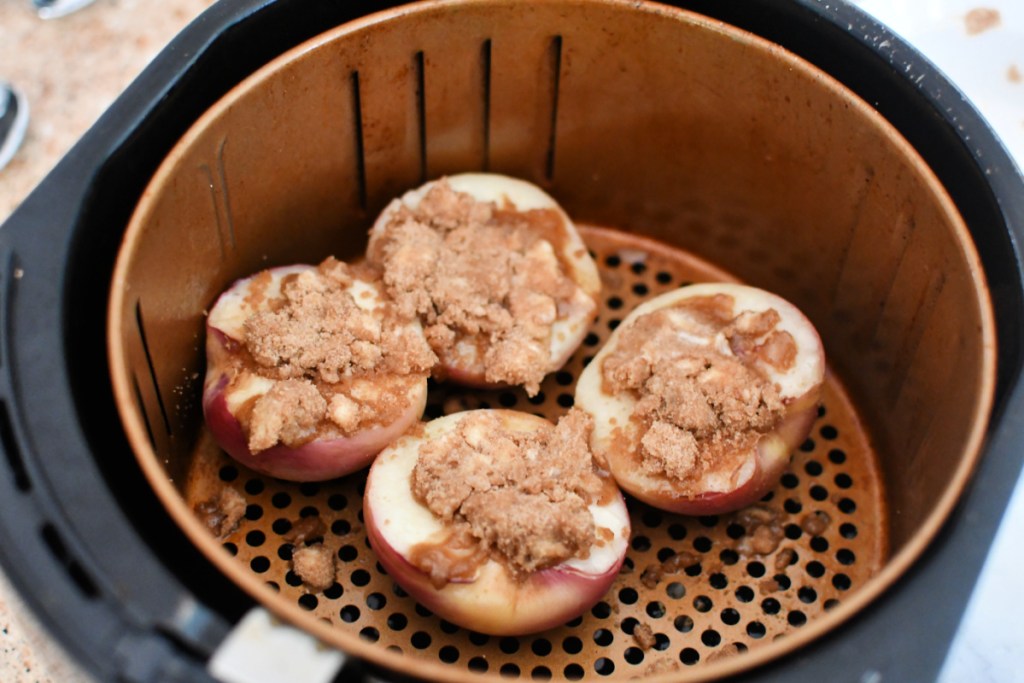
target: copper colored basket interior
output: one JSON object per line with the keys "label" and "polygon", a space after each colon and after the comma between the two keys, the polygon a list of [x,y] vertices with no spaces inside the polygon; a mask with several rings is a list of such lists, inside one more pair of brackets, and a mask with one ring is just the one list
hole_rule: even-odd
{"label": "copper colored basket interior", "polygon": [[[904,140],[869,107],[809,64],[754,36],[685,12],[625,2],[469,2],[429,3],[373,16],[322,35],[264,67],[203,116],[168,156],[146,191],[128,229],[115,273],[110,318],[111,366],[119,410],[141,466],[169,512],[213,563],[272,611],[331,644],[404,673],[451,680],[500,675],[542,678],[706,678],[740,671],[807,644],[875,599],[916,559],[954,505],[977,458],[991,400],[995,345],[988,294],[967,230],[937,180]],[[432,384],[427,416],[480,406],[512,407],[554,417],[569,408],[577,374],[622,317],[641,300],[689,281],[735,278],[778,292],[802,308],[821,331],[831,367],[820,417],[779,486],[760,504],[776,515],[782,534],[777,550],[761,556],[746,551],[742,516],[683,519],[630,502],[634,529],[626,570],[596,608],[560,628],[525,638],[490,638],[448,624],[418,606],[383,573],[366,543],[360,515],[363,474],[321,484],[291,484],[256,475],[223,456],[203,429],[200,405],[204,313],[232,280],[269,266],[359,256],[375,212],[399,192],[442,174],[480,169],[524,177],[544,186],[584,227],[584,238],[598,260],[606,290],[599,320],[566,368],[550,376],[534,400],[517,391],[479,392]],[[308,514],[321,516],[328,530],[324,543],[338,555],[338,584],[311,595],[290,571],[289,528]],[[223,542],[210,535],[191,509],[224,486],[234,487],[250,505],[241,527]],[[644,569],[683,551],[694,556],[689,566],[656,582],[642,579]],[[650,625],[657,642],[645,650],[633,634],[638,623]],[[813,528],[814,513],[826,513],[828,524]]]}

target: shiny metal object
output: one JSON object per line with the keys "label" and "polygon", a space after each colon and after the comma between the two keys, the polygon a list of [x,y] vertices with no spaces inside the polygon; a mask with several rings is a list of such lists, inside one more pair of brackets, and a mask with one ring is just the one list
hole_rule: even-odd
{"label": "shiny metal object", "polygon": [[53,19],[65,16],[85,7],[93,3],[95,0],[32,0],[32,4],[36,10],[39,17],[43,19]]}
{"label": "shiny metal object", "polygon": [[11,160],[24,138],[28,124],[29,112],[27,100],[24,95],[11,84],[0,81],[0,170]]}

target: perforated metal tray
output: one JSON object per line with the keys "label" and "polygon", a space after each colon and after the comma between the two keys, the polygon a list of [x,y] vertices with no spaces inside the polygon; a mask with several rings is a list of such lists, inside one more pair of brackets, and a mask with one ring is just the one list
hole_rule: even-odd
{"label": "perforated metal tray", "polygon": [[[813,434],[797,451],[779,486],[755,507],[777,528],[778,548],[765,555],[747,549],[749,511],[699,519],[668,514],[629,499],[633,531],[625,567],[608,594],[588,612],[562,626],[531,637],[489,637],[443,621],[418,604],[387,576],[367,542],[361,510],[365,471],[333,482],[296,484],[262,476],[229,459],[206,434],[201,434],[188,476],[185,497],[193,509],[217,495],[227,485],[247,500],[246,518],[222,543],[255,576],[315,617],[396,653],[450,664],[449,679],[466,672],[516,677],[581,679],[639,675],[687,669],[773,643],[830,610],[884,566],[888,547],[886,499],[877,459],[864,426],[838,378],[830,372]],[[554,420],[573,405],[574,380],[625,315],[645,299],[691,282],[728,280],[729,275],[691,255],[650,240],[611,230],[583,227],[582,235],[598,261],[604,289],[601,311],[583,345],[562,370],[547,377],[539,394],[529,399],[522,390],[479,391],[432,383],[425,419],[461,410],[494,407],[526,411]],[[337,582],[323,592],[310,591],[292,570],[290,532],[299,519],[318,515],[326,529],[322,543],[337,560]],[[686,559],[656,581],[643,573],[678,554]],[[650,628],[657,642],[647,646],[633,633],[639,623]]]}

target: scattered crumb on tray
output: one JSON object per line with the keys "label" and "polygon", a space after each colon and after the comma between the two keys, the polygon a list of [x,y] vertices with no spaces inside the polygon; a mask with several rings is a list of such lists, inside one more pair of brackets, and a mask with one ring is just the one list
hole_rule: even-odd
{"label": "scattered crumb on tray", "polygon": [[763,505],[758,504],[745,509],[737,514],[736,521],[745,528],[746,533],[738,545],[738,550],[745,555],[768,555],[775,552],[784,537],[784,532],[778,511]]}
{"label": "scattered crumb on tray", "polygon": [[704,662],[710,663],[731,657],[741,653],[743,650],[739,644],[735,643],[730,643],[723,646],[709,655]]}
{"label": "scattered crumb on tray", "polygon": [[657,640],[653,631],[648,624],[641,622],[634,627],[633,636],[636,643],[643,650],[649,650],[657,644]]}
{"label": "scattered crumb on tray", "polygon": [[201,521],[219,538],[224,538],[234,531],[245,514],[247,506],[245,498],[234,489],[230,487],[224,487],[213,497],[196,505],[195,510]]}
{"label": "scattered crumb on tray", "polygon": [[681,663],[675,659],[659,658],[651,662],[644,670],[644,676],[651,676],[659,674],[677,671],[681,668]]}
{"label": "scattered crumb on tray", "polygon": [[675,574],[691,566],[698,564],[700,560],[697,556],[685,551],[683,551],[670,556],[660,563],[648,565],[641,574],[640,581],[647,589],[654,589],[660,582],[665,574]]}
{"label": "scattered crumb on tray", "polygon": [[818,536],[822,535],[831,523],[831,518],[825,511],[816,511],[805,516],[801,521],[801,527],[803,531],[812,536]]}
{"label": "scattered crumb on tray", "polygon": [[284,537],[285,540],[297,546],[318,539],[322,539],[326,531],[326,527],[321,518],[317,515],[303,517],[293,523],[291,530]]}
{"label": "scattered crumb on tray", "polygon": [[782,572],[783,571],[796,561],[796,553],[792,548],[787,548],[780,551],[776,556],[774,564],[776,571]]}
{"label": "scattered crumb on tray", "polygon": [[298,548],[292,553],[292,567],[294,572],[303,582],[307,586],[315,592],[320,592],[334,585],[336,572],[332,552],[320,544]]}

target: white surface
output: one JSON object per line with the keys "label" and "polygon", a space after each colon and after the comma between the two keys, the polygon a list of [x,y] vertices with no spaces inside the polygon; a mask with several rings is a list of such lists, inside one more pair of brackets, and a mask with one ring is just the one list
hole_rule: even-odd
{"label": "white surface", "polygon": [[[863,0],[857,3],[921,51],[952,80],[984,115],[1016,159],[1019,168],[1024,161],[1024,2],[1018,0]],[[1017,486],[938,680],[942,683],[999,683],[1024,682],[1024,594],[1018,585],[1024,560],[1024,479]],[[987,30],[971,35],[967,29],[967,13],[980,8],[993,9],[999,12],[999,23]]]}
{"label": "white surface", "polygon": [[[1017,159],[1019,166],[1024,158],[1024,2],[1016,0],[857,0],[853,3],[872,14],[913,45],[942,70],[981,112]],[[995,9],[1000,17],[998,25],[973,35],[968,32],[968,14],[979,9]]]}
{"label": "white surface", "polygon": [[330,683],[344,663],[344,656],[340,651],[322,646],[306,633],[278,621],[262,608],[254,608],[245,615],[214,654],[209,663],[209,671],[215,678],[226,683],[279,683],[290,681],[305,683]]}
{"label": "white surface", "polygon": [[1024,682],[1024,621],[1020,618],[1024,607],[1024,597],[1019,586],[1021,568],[1024,564],[1024,551],[1020,542],[1024,537],[1024,488],[1019,481],[993,546],[940,676],[940,683],[958,683],[965,680],[980,683]]}

